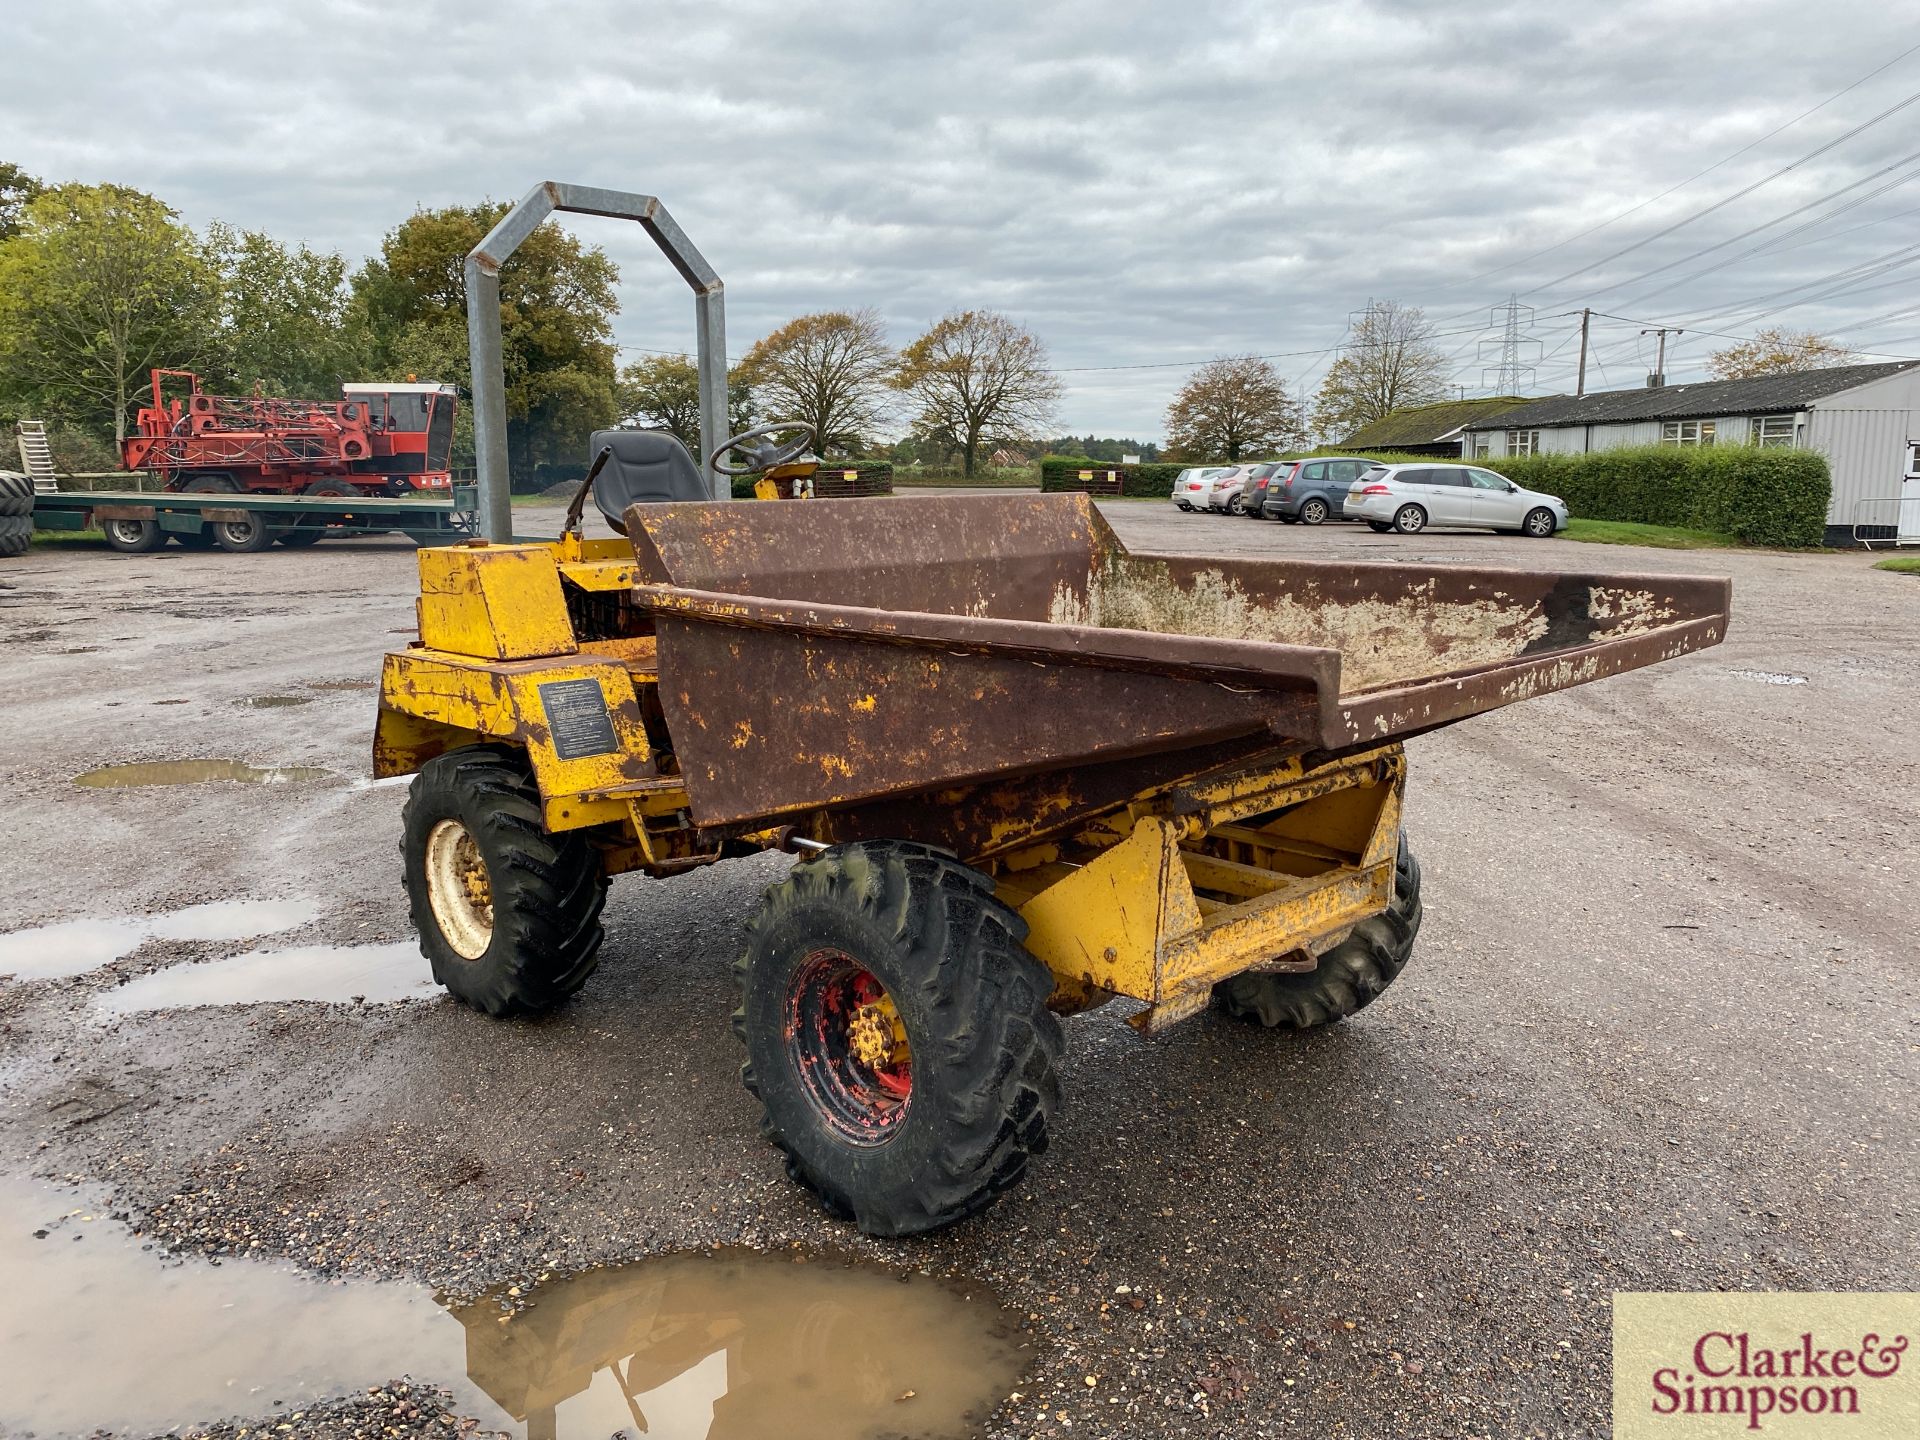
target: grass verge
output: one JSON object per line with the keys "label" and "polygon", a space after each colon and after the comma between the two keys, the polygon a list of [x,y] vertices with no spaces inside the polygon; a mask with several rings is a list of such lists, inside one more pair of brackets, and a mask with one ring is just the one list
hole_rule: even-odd
{"label": "grass verge", "polygon": [[1920,574],[1920,556],[1896,556],[1880,560],[1875,564],[1874,568],[1885,571],[1908,574]]}
{"label": "grass verge", "polygon": [[105,541],[104,532],[98,529],[77,530],[35,530],[30,543],[35,546],[59,546],[69,544],[99,544]]}
{"label": "grass verge", "polygon": [[1640,546],[1667,549],[1702,549],[1735,548],[1740,544],[1734,537],[1714,532],[1638,523],[1573,518],[1557,538],[1587,543]]}

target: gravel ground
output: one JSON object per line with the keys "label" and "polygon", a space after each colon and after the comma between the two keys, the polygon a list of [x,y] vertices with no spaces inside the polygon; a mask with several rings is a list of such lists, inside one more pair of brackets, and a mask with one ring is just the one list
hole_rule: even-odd
{"label": "gravel ground", "polygon": [[[1312,1036],[1269,1035],[1208,1014],[1149,1044],[1102,1012],[1070,1022],[1065,1105],[1049,1152],[1013,1199],[974,1223],[911,1243],[865,1241],[815,1212],[760,1142],[726,1021],[738,922],[785,861],[765,856],[675,878],[615,883],[603,967],[576,1004],[536,1022],[493,1023],[448,1004],[244,1006],[89,1020],[90,995],[166,963],[240,953],[250,944],[149,941],[109,967],[70,979],[0,984],[0,1165],[105,1186],[168,1246],[285,1257],[324,1274],[412,1277],[460,1296],[506,1281],[712,1243],[835,1248],[989,1285],[1031,1328],[1036,1365],[988,1434],[1583,1436],[1608,1432],[1610,1294],[1619,1289],[1912,1289],[1920,1269],[1914,1098],[1920,1075],[1920,891],[1912,883],[1920,743],[1920,584],[1852,555],[1674,553],[1471,535],[1388,536],[1175,514],[1164,504],[1109,503],[1111,523],[1137,549],[1732,574],[1736,620],[1725,645],[1673,663],[1498,712],[1413,742],[1408,827],[1426,868],[1426,922],[1414,964],[1394,991],[1356,1020]],[[251,557],[52,548],[0,567],[7,865],[0,873],[0,927],[158,912],[215,899],[314,899],[323,916],[273,944],[388,941],[408,935],[395,854],[402,789],[364,784],[378,655],[412,631],[411,548],[373,541]],[[335,782],[80,792],[71,777],[97,764],[190,757],[325,766]],[[305,1434],[385,1433],[394,1404],[419,1406],[400,1433],[451,1433],[430,1395],[387,1390],[335,1406]],[[552,506],[516,512],[527,530],[555,528]],[[298,707],[244,704],[265,694],[311,698]]]}

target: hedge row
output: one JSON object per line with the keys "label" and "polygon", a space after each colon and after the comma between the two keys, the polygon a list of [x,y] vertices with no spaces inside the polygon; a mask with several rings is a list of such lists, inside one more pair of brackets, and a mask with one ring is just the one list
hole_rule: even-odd
{"label": "hedge row", "polygon": [[[891,461],[873,460],[839,461],[822,462],[814,478],[814,492],[817,498],[851,498],[893,494],[894,467]],[[751,499],[758,476],[732,476],[731,492],[735,499]],[[851,470],[856,478],[848,480],[846,476]]]}
{"label": "hedge row", "polygon": [[1823,544],[1832,482],[1826,457],[1808,450],[1740,445],[1693,447],[1652,445],[1583,453],[1478,458],[1473,463],[1495,470],[1527,488],[1561,496],[1576,518],[1635,522],[1704,530],[1730,535],[1747,544],[1780,548],[1814,547]]}
{"label": "hedge row", "polygon": [[1126,464],[1094,461],[1086,458],[1047,456],[1041,462],[1041,491],[1046,492],[1090,491],[1097,494],[1118,494],[1140,498],[1171,497],[1174,480],[1182,470],[1191,467],[1178,463]]}

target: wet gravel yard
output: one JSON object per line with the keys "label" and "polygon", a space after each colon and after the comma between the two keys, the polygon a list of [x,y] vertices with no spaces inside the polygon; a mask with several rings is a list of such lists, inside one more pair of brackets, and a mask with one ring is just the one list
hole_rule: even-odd
{"label": "wet gravel yard", "polygon": [[[761,1141],[727,1021],[740,920],[787,861],[763,856],[669,879],[614,882],[601,969],[575,1003],[541,1020],[495,1023],[404,984],[381,989],[387,949],[409,938],[395,852],[403,787],[365,783],[378,656],[411,632],[411,548],[379,540],[249,557],[172,552],[130,558],[63,545],[0,567],[7,865],[0,867],[0,931],[86,920],[87,963],[21,962],[0,985],[0,1170],[46,1195],[36,1227],[79,1206],[114,1212],[157,1255],[423,1287],[452,1306],[500,1295],[509,1314],[547,1279],[717,1246],[868,1264],[993,1299],[1026,1358],[992,1405],[935,1422],[926,1387],[884,1399],[902,1434],[1597,1437],[1608,1432],[1611,1293],[1637,1289],[1912,1289],[1920,1272],[1920,974],[1916,974],[1920,583],[1852,556],[1674,553],[1495,537],[1286,527],[1117,502],[1107,515],[1136,549],[1733,574],[1735,622],[1726,644],[1668,665],[1514,707],[1412,742],[1407,824],[1426,871],[1426,925],[1407,975],[1365,1014],[1321,1034],[1269,1035],[1208,1013],[1146,1043],[1107,1011],[1069,1021],[1064,1110],[1026,1185],[978,1221],[909,1243],[866,1240],[816,1211]],[[312,1404],[243,1403],[208,1435],[450,1435],[482,1423],[437,1376],[399,1352]],[[230,760],[286,779],[81,788],[74,778],[107,765]],[[258,958],[326,946],[365,968],[367,991],[271,990]],[[209,927],[164,918],[212,902],[272,902],[270,924]],[[151,975],[166,977],[167,1004],[129,1004]]]}

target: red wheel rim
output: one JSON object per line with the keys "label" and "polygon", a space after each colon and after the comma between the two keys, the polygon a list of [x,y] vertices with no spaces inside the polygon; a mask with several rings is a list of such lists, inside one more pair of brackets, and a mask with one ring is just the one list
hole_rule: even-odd
{"label": "red wheel rim", "polygon": [[811,952],[797,967],[788,988],[785,1029],[790,1062],[811,1105],[835,1134],[856,1145],[869,1146],[887,1143],[898,1130],[911,1104],[912,1062],[898,1014],[884,985],[857,961],[839,950],[824,949]]}

